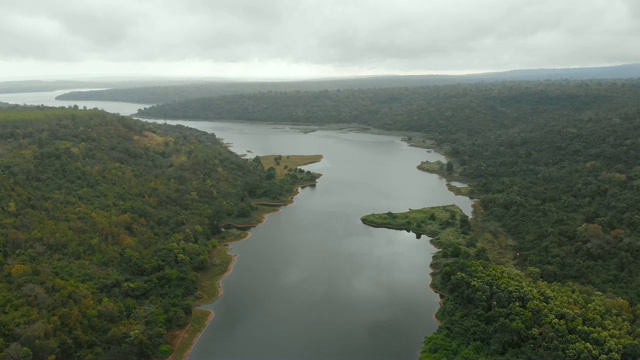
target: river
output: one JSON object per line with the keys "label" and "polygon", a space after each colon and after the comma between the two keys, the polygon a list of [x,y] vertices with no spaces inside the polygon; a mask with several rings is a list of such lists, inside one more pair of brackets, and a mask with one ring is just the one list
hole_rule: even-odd
{"label": "river", "polygon": [[[374,212],[405,211],[410,208],[451,204],[458,204],[468,215],[471,211],[471,199],[451,194],[446,188],[446,181],[435,175],[420,172],[415,167],[423,160],[444,160],[439,154],[408,146],[397,137],[344,131],[320,131],[304,134],[290,126],[225,122],[165,121],[170,124],[181,124],[211,132],[233,144],[232,150],[249,156],[273,154],[323,154],[324,161],[304,167],[323,174],[316,188],[304,188],[292,204],[269,216],[265,223],[251,230],[251,238],[232,245],[237,261],[230,275],[223,280],[224,295],[209,308],[217,314],[194,347],[189,359],[417,359],[424,337],[438,329],[433,316],[438,307],[438,296],[430,288],[429,263],[435,250],[425,237],[418,239],[406,232],[371,228],[360,223],[360,216]],[[50,101],[58,92],[53,93],[0,95],[0,101],[19,103],[53,105]],[[64,102],[65,106],[71,103],[126,114],[146,105],[96,102]]]}

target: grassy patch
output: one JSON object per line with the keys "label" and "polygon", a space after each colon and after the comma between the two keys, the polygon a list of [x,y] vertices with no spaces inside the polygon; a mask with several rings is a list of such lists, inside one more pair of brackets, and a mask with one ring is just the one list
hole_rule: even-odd
{"label": "grassy patch", "polygon": [[431,240],[432,245],[433,245],[437,248],[442,249],[446,247],[451,245],[455,245],[463,247],[467,247],[468,237],[460,233],[459,227],[451,227],[441,231],[438,235]]}
{"label": "grassy patch", "polygon": [[447,189],[453,193],[453,194],[461,196],[467,196],[467,197],[471,195],[471,188],[470,186],[462,187],[456,186],[452,184],[447,184]]}
{"label": "grassy patch", "polygon": [[423,161],[417,167],[418,169],[422,171],[439,175],[443,177],[446,177],[446,164],[441,161],[429,162],[431,161]]}
{"label": "grassy patch", "polygon": [[319,162],[323,159],[322,155],[268,155],[259,157],[265,169],[272,167],[276,169],[276,176],[281,177],[285,176],[288,172],[289,169],[293,169],[302,166]]}
{"label": "grassy patch", "polygon": [[[433,162],[427,161],[422,161],[417,167],[418,170],[438,175],[443,178],[452,181],[457,181],[467,183],[470,181],[461,176],[462,167],[451,161],[446,162],[438,161]],[[451,191],[455,194],[469,196],[464,194],[465,191],[471,191],[470,186],[468,190],[463,190],[466,188],[459,188],[452,185],[451,186],[447,185],[450,191]]]}

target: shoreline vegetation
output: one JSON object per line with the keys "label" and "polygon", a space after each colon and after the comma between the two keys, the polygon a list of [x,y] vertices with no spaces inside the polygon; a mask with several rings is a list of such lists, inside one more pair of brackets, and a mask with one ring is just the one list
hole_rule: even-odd
{"label": "shoreline vegetation", "polygon": [[[396,213],[389,212],[365,215],[361,219],[364,225],[413,232],[418,237],[425,235],[432,237],[430,243],[439,250],[434,253],[430,266],[432,271],[429,287],[439,295],[440,306],[434,317],[438,324],[437,332],[425,337],[420,359],[447,359],[456,358],[475,359],[492,358],[503,359],[520,358],[524,359],[555,358],[589,359],[599,354],[604,358],[631,359],[638,349],[633,340],[635,311],[629,302],[612,294],[605,294],[575,283],[555,284],[542,280],[540,270],[531,266],[521,271],[517,264],[522,261],[513,241],[495,225],[484,221],[484,212],[477,201],[473,207],[473,216],[470,220],[456,205],[450,205],[419,209]],[[604,341],[611,346],[604,350],[598,350],[589,344],[594,341]],[[462,341],[469,336],[483,340],[468,343]],[[614,356],[621,353],[632,356]]]}
{"label": "shoreline vegetation", "polygon": [[[251,235],[249,229],[260,225],[267,220],[268,215],[280,211],[279,207],[292,204],[302,188],[315,186],[321,174],[313,173],[314,181],[303,182],[296,185],[286,200],[252,200],[255,207],[251,214],[250,220],[240,224],[227,220],[221,226],[227,229],[221,239],[218,239],[218,245],[209,256],[212,266],[198,275],[198,291],[191,300],[194,307],[191,319],[185,328],[172,334],[171,344],[174,349],[173,354],[166,359],[170,360],[182,360],[187,359],[204,330],[215,317],[215,312],[197,307],[212,304],[222,296],[224,292],[221,284],[222,280],[232,272],[237,255],[229,253],[231,248],[228,244],[248,239]],[[257,157],[267,172],[269,168],[275,169],[275,177],[282,178],[293,171],[298,171],[299,167],[319,162],[323,159],[322,155],[269,155]]]}
{"label": "shoreline vegetation", "polygon": [[[469,180],[460,175],[460,167],[456,165],[453,160],[448,160],[446,163],[438,160],[434,162],[426,161],[422,161],[417,167],[418,170],[437,175],[448,181],[447,185],[447,189],[456,195],[469,197],[473,198],[477,197],[472,187],[469,183]],[[467,186],[458,186],[451,183],[453,181],[463,183]]]}

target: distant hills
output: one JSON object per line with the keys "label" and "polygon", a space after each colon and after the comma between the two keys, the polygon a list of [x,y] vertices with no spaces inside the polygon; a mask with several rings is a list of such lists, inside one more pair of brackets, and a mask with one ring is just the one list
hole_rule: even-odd
{"label": "distant hills", "polygon": [[640,78],[640,63],[628,64],[615,66],[599,67],[571,68],[549,69],[537,69],[515,70],[502,72],[486,73],[474,75],[465,75],[470,78],[477,77],[488,81],[503,80],[547,80],[570,79],[582,80],[591,79],[615,79]]}
{"label": "distant hills", "polygon": [[154,104],[206,97],[274,91],[308,91],[408,87],[443,85],[467,83],[507,81],[531,81],[569,79],[575,80],[594,79],[617,79],[640,78],[640,63],[615,66],[575,68],[514,70],[510,71],[462,75],[388,75],[331,79],[321,79],[298,81],[252,81],[212,79],[151,79],[111,79],[79,81],[18,81],[0,82],[0,93],[35,92],[95,88],[107,88],[109,90],[75,91],[58,96],[59,100],[98,101],[115,101],[148,104]]}

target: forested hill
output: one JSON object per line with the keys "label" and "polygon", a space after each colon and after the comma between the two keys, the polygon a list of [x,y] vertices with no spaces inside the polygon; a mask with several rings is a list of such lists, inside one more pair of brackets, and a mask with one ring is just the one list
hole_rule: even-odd
{"label": "forested hill", "polygon": [[7,359],[123,359],[165,357],[171,350],[167,343],[167,332],[187,325],[193,305],[186,299],[197,291],[197,272],[210,267],[210,252],[217,247],[223,221],[237,221],[246,223],[254,208],[251,198],[286,197],[293,191],[293,182],[271,178],[259,162],[241,159],[222,145],[214,135],[181,126],[152,124],[95,110],[78,110],[59,108],[13,108],[0,110],[0,358]]}
{"label": "forested hill", "polygon": [[172,119],[224,119],[313,124],[342,123],[358,123],[386,129],[420,131],[431,135],[440,134],[447,136],[459,133],[484,133],[504,129],[538,120],[546,116],[563,117],[579,114],[586,115],[597,111],[612,112],[634,105],[640,94],[640,80],[618,80],[564,81],[542,82],[509,82],[478,84],[464,84],[423,87],[306,92],[273,92],[204,98],[154,106],[140,111],[137,115],[142,117]]}
{"label": "forested hill", "polygon": [[617,66],[588,68],[518,70],[501,72],[461,75],[415,75],[399,76],[395,75],[352,78],[297,81],[281,81],[247,82],[243,81],[229,82],[205,82],[172,86],[153,86],[124,88],[118,84],[119,89],[114,89],[90,91],[76,91],[57,96],[61,100],[88,100],[115,101],[148,104],[156,104],[208,97],[268,92],[316,91],[327,90],[370,89],[402,87],[411,87],[504,81],[556,80],[561,79],[581,80],[590,79],[619,79],[640,78],[640,64],[630,64]]}

